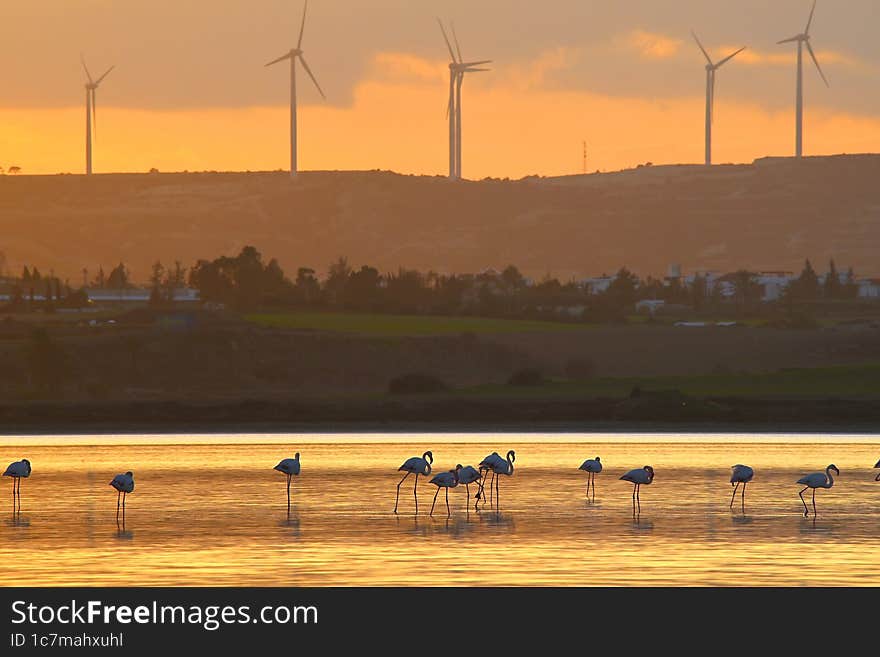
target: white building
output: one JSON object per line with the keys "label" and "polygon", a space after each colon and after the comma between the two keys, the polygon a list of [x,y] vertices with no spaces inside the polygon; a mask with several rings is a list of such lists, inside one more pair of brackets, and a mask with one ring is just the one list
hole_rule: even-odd
{"label": "white building", "polygon": [[601,294],[607,291],[612,283],[616,278],[616,276],[601,275],[603,276],[581,280],[581,284],[587,292],[589,294]]}
{"label": "white building", "polygon": [[773,302],[779,300],[782,296],[785,290],[797,277],[793,272],[783,271],[766,271],[758,273],[755,279],[756,283],[762,287],[762,302]]}
{"label": "white building", "polygon": [[880,279],[862,279],[857,282],[858,288],[858,298],[863,299],[880,299]]}

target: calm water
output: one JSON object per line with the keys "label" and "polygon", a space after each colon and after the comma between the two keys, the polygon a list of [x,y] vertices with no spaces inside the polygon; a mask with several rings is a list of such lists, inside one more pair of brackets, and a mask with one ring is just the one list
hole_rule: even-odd
{"label": "calm water", "polygon": [[[11,481],[4,479],[0,488],[0,581],[10,585],[713,585],[880,585],[880,487],[872,467],[880,455],[878,437],[776,437],[540,435],[476,435],[168,436],[0,438],[0,461],[30,458],[35,472],[22,486],[22,513],[12,514]],[[419,478],[420,515],[414,515],[411,476],[402,489],[399,516],[392,514],[398,466],[407,458],[433,448],[435,473],[461,463],[475,465],[487,452],[517,450],[516,475],[502,478],[500,510],[474,511],[463,487],[449,491],[452,514],[448,519],[441,491],[434,517],[427,516],[435,488]],[[842,471],[833,488],[817,492],[818,520],[803,519],[796,478],[834,462]],[[631,485],[617,479],[624,471],[648,463],[656,469],[655,483],[642,489],[642,515],[632,518]],[[745,514],[737,505],[730,511],[729,466],[736,463],[753,465],[757,474],[747,493]],[[130,469],[135,472],[136,492],[129,497],[125,529],[116,528],[116,492],[107,485],[114,474]],[[271,469],[279,459],[302,452],[302,475],[294,480],[292,514],[286,514],[285,477]],[[576,470],[583,459],[599,454],[604,464],[594,504],[584,499],[585,474]]]}

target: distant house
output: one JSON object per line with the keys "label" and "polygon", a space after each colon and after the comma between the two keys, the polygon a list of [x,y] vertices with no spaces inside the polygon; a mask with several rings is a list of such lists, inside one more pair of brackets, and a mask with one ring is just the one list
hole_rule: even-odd
{"label": "distant house", "polygon": [[[131,304],[138,305],[148,303],[151,296],[151,290],[144,288],[125,288],[121,289],[101,288],[87,288],[85,292],[92,303],[105,305],[127,305]],[[200,301],[199,290],[192,288],[177,288],[173,294],[173,302],[178,303],[194,303]]]}
{"label": "distant house", "polygon": [[638,314],[649,314],[652,316],[659,310],[663,308],[666,304],[665,300],[649,299],[639,301],[635,305],[635,309]]}
{"label": "distant house", "polygon": [[757,274],[756,279],[756,283],[762,287],[762,302],[771,302],[778,301],[782,296],[785,290],[797,277],[793,272],[785,271],[762,271]]}
{"label": "distant house", "polygon": [[858,297],[862,299],[880,299],[880,279],[874,278],[870,279],[861,279],[857,282],[858,288]]}
{"label": "distant house", "polygon": [[603,275],[599,277],[588,278],[581,281],[581,284],[587,292],[589,294],[601,294],[607,291],[617,276],[613,276]]}

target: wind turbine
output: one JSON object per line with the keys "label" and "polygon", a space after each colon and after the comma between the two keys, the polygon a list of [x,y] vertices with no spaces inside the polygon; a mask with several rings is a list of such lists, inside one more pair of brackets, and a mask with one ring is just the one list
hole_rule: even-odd
{"label": "wind turbine", "polygon": [[816,6],[816,0],[814,0],[807,24],[804,32],[793,37],[777,42],[781,44],[796,42],[798,47],[797,54],[797,77],[796,120],[796,157],[800,159],[803,155],[803,49],[805,45],[820,75],[826,86],[830,86],[828,81],[823,72],[811,45],[809,32],[813,19]]}
{"label": "wind turbine", "polygon": [[267,67],[286,60],[290,60],[290,176],[295,179],[297,172],[297,102],[296,79],[296,60],[298,59],[316,87],[322,98],[326,100],[324,93],[304,58],[302,44],[308,4],[308,0],[305,1],[300,33],[297,46],[282,56],[266,64]]}
{"label": "wind turbine", "polygon": [[107,71],[96,80],[92,78],[83,56],[81,54],[81,63],[87,77],[88,81],[85,86],[86,94],[86,175],[92,175],[92,147],[93,127],[94,125],[94,135],[97,136],[96,107],[96,91],[100,84],[115,67],[115,65],[110,67]]}
{"label": "wind turbine", "polygon": [[462,128],[461,91],[465,73],[484,72],[491,70],[479,67],[492,61],[486,60],[471,62],[464,62],[454,26],[450,25],[455,45],[454,51],[442,22],[438,17],[438,23],[453,61],[449,64],[450,74],[449,98],[447,109],[447,115],[449,123],[449,178],[455,180],[461,178],[462,146]]}
{"label": "wind turbine", "polygon": [[706,70],[707,74],[706,89],[705,148],[705,164],[709,167],[712,163],[712,129],[714,117],[714,104],[716,71],[722,66],[746,49],[745,46],[717,63],[714,63],[707,51],[703,46],[695,32],[692,32],[693,37],[705,57],[707,61]]}

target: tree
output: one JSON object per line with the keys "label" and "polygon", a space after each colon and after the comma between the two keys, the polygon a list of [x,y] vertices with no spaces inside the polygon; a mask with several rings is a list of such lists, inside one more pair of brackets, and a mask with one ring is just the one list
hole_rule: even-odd
{"label": "tree", "polygon": [[26,265],[25,265],[23,269],[23,271],[21,277],[23,283],[27,283],[31,282],[32,278],[31,273]]}
{"label": "tree", "polygon": [[785,292],[787,300],[792,301],[810,301],[815,300],[818,296],[819,291],[818,276],[813,268],[809,259],[807,259],[803,270],[798,278],[793,281],[787,287]]}
{"label": "tree", "polygon": [[344,289],[344,306],[362,310],[374,310],[378,304],[379,298],[381,277],[377,269],[365,265],[359,270],[351,273]]}
{"label": "tree", "polygon": [[33,267],[31,276],[31,280],[37,282],[41,280],[41,275],[39,271],[36,267]]}
{"label": "tree", "polygon": [[635,303],[636,291],[639,281],[638,277],[633,273],[629,271],[626,267],[622,267],[617,274],[605,293],[610,301],[618,308],[629,308]]}
{"label": "tree", "polygon": [[107,280],[106,285],[111,289],[124,289],[129,287],[129,273],[124,264],[121,261],[111,272]]}
{"label": "tree", "polygon": [[348,281],[351,271],[346,257],[340,257],[337,261],[331,264],[328,270],[328,274],[324,286],[325,291],[331,304],[338,305],[344,300],[344,289]]}
{"label": "tree", "polygon": [[705,277],[697,273],[691,286],[691,300],[693,308],[698,311],[704,306],[707,295],[707,282]]}
{"label": "tree", "polygon": [[160,305],[165,300],[163,297],[163,283],[165,279],[166,269],[158,259],[152,266],[151,273],[149,281],[151,286],[151,290],[149,303],[152,305]]}
{"label": "tree", "polygon": [[315,275],[315,270],[305,267],[300,267],[297,272],[297,276],[294,288],[296,297],[298,301],[306,305],[314,305],[319,301],[321,292],[320,284]]}
{"label": "tree", "polygon": [[842,292],[844,298],[849,299],[857,299],[859,291],[853,268],[849,267],[847,271],[846,277]]}
{"label": "tree", "polygon": [[98,274],[97,272],[96,277],[93,283],[95,287],[103,289],[106,284],[105,274],[102,266],[99,265]]}
{"label": "tree", "polygon": [[824,281],[823,292],[825,298],[831,300],[840,298],[842,290],[842,287],[839,274],[833,259],[831,259],[829,265],[829,271],[826,276]]}
{"label": "tree", "polygon": [[746,270],[738,270],[734,275],[735,295],[735,299],[738,309],[743,310],[748,308],[760,301],[762,290],[761,286],[757,283],[755,274]]}

